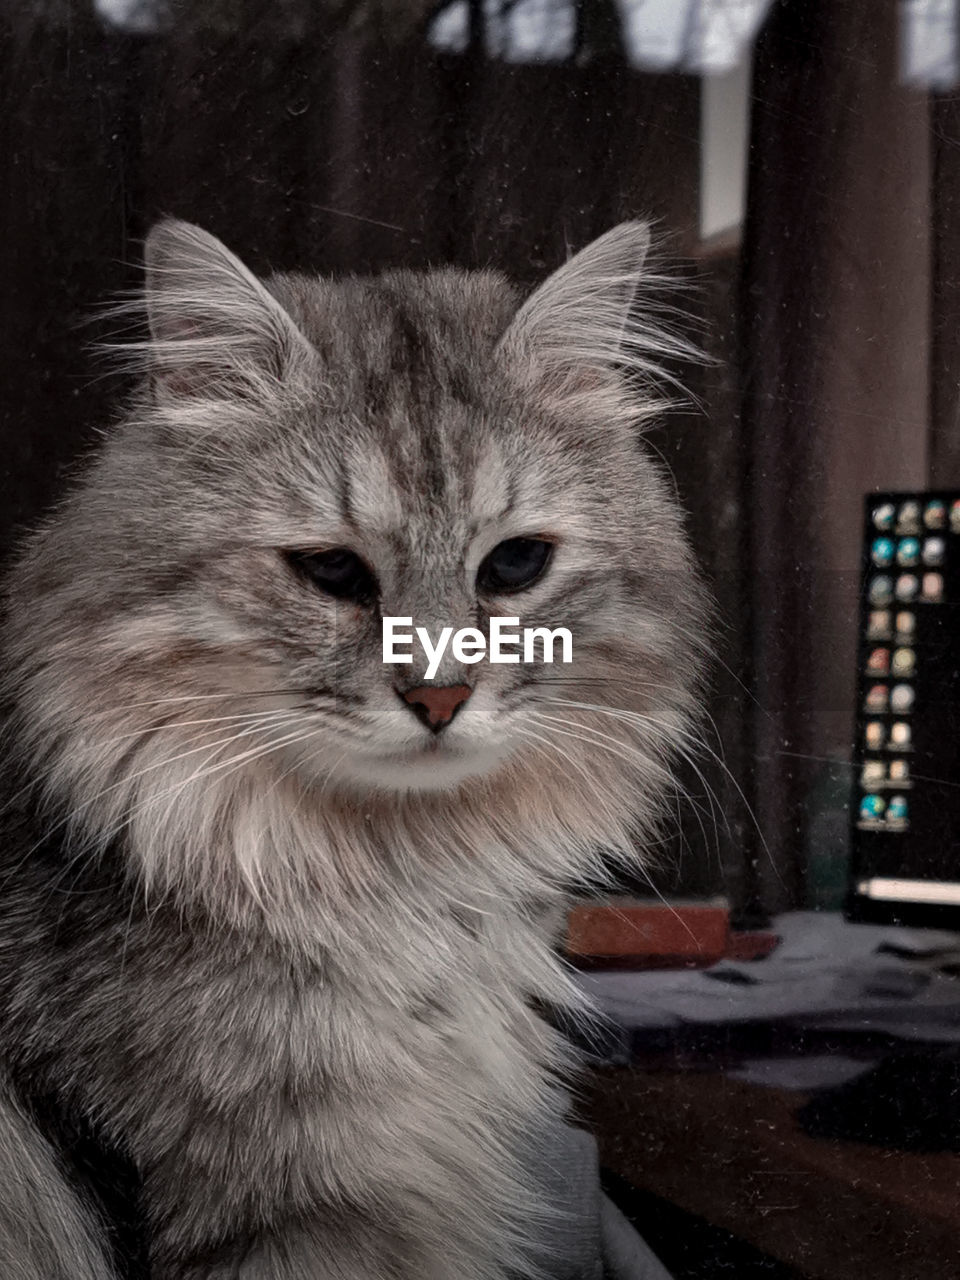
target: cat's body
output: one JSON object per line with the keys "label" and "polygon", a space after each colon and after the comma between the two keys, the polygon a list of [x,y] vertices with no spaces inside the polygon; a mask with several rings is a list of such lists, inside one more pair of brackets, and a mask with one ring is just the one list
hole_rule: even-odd
{"label": "cat's body", "polygon": [[[535,1188],[514,1162],[533,1156],[543,1098],[540,1062],[551,1059],[551,1034],[523,1005],[513,966],[536,950],[519,922],[497,917],[493,928],[471,927],[425,884],[406,886],[420,896],[419,938],[384,904],[368,903],[368,934],[354,933],[371,958],[366,966],[335,958],[328,943],[295,950],[257,929],[218,927],[166,904],[150,909],[113,876],[62,871],[56,861],[21,877],[16,903],[0,908],[5,1043],[17,1045],[11,1063],[20,1095],[39,1108],[41,1125],[53,1095],[64,1112],[89,1122],[83,1137],[101,1145],[109,1179],[111,1153],[123,1152],[140,1176],[129,1192],[149,1208],[153,1277],[438,1276],[495,1275],[511,1222],[517,1236],[536,1222]],[[93,1187],[108,1203],[111,1188]]]}
{"label": "cat's body", "polygon": [[[446,272],[334,284],[292,276],[259,283],[214,240],[183,224],[163,224],[150,243],[148,379],[137,402],[59,512],[31,542],[12,578],[5,648],[10,703],[7,755],[30,785],[6,811],[0,866],[0,1046],[8,1094],[0,1103],[0,1272],[11,1280],[109,1280],[124,1273],[162,1280],[496,1280],[530,1270],[551,1236],[550,1207],[538,1182],[538,1146],[563,1107],[556,1081],[569,1053],[532,1006],[576,1002],[547,926],[569,884],[595,870],[600,847],[632,857],[638,839],[653,839],[672,752],[683,745],[692,704],[699,597],[674,502],[633,432],[645,406],[619,362],[643,373],[651,353],[627,319],[647,241],[641,227],[621,227],[559,272],[522,310],[500,277]],[[570,668],[469,666],[446,657],[434,685],[462,691],[455,723],[426,721],[422,670],[382,664],[378,620],[387,613],[429,626],[485,626],[493,614],[572,629],[576,658]],[[535,574],[522,557],[549,557]]]}

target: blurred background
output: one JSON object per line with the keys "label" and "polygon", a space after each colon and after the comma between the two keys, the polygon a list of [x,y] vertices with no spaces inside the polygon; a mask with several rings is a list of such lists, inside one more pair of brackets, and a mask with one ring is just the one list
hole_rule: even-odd
{"label": "blurred background", "polygon": [[672,468],[720,612],[708,742],[725,760],[704,766],[714,800],[692,779],[676,857],[656,882],[673,895],[726,893],[741,924],[793,907],[838,905],[846,869],[863,494],[876,489],[960,487],[960,219],[960,110],[955,0],[161,0],[7,0],[0,15],[0,553],[8,554],[18,527],[37,518],[114,404],[119,384],[90,358],[96,308],[136,284],[141,237],[164,212],[202,223],[256,268],[362,271],[450,262],[467,267],[495,265],[530,283],[622,217],[656,218],[679,276],[694,284],[683,300],[714,363],[681,372],[699,406],[676,411],[651,437]]}

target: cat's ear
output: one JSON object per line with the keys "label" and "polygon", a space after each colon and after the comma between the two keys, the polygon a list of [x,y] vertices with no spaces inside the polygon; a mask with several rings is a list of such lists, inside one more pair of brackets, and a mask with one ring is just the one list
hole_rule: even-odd
{"label": "cat's ear", "polygon": [[146,288],[145,295],[150,337],[144,348],[157,400],[167,406],[214,399],[255,399],[269,393],[297,361],[310,358],[314,351],[292,318],[258,278],[214,236],[189,223],[168,218],[152,228],[145,245]]}
{"label": "cat's ear", "polygon": [[514,370],[545,400],[561,408],[580,402],[593,410],[636,420],[661,408],[662,397],[637,395],[638,380],[653,386],[672,379],[662,370],[663,361],[678,356],[689,356],[694,350],[665,326],[649,305],[663,279],[647,269],[651,238],[648,224],[627,221],[604,234],[555,271],[521,307],[500,344]]}

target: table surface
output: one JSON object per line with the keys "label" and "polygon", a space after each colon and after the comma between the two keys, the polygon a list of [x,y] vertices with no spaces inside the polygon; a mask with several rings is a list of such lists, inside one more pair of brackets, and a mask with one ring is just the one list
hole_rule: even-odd
{"label": "table surface", "polygon": [[672,1071],[611,1067],[593,1071],[585,1097],[586,1116],[598,1139],[602,1164],[637,1188],[655,1194],[731,1232],[814,1280],[952,1280],[960,1275],[960,1156],[947,1153],[917,1154],[809,1137],[799,1127],[793,1113],[806,1100],[803,1094],[745,1083],[715,1071]]}

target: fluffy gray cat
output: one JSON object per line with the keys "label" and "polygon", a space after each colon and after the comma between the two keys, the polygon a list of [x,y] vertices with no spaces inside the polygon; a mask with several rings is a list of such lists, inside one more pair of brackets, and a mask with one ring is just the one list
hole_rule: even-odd
{"label": "fluffy gray cat", "polygon": [[[580,1001],[551,936],[569,886],[655,845],[673,758],[689,741],[703,604],[674,498],[637,428],[657,408],[657,363],[680,347],[643,306],[647,228],[623,224],[574,257],[524,302],[498,273],[448,270],[335,280],[286,273],[259,280],[212,235],[168,220],[147,241],[148,340],[133,347],[143,373],[138,393],[58,510],[27,543],[9,581],[3,655],[8,713],[6,760],[23,784],[5,811],[0,860],[0,1273],[8,1280],[228,1280],[495,1280],[533,1273],[552,1230],[549,1197],[537,1181],[537,1141],[564,1106],[559,1080],[573,1056],[541,1011]],[[410,666],[382,662],[381,618],[393,614],[427,627],[487,627],[491,615],[572,631],[573,664],[464,664],[449,652],[430,683],[419,650]]]}

